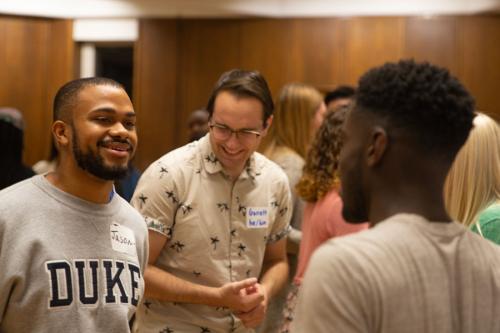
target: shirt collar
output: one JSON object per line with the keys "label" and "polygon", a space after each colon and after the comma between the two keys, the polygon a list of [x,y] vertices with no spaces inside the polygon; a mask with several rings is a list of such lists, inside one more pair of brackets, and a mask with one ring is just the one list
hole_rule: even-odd
{"label": "shirt collar", "polygon": [[212,174],[224,171],[223,170],[222,166],[212,149],[209,136],[211,135],[208,132],[204,137],[199,140],[199,144],[201,156],[201,162],[203,167],[207,173]]}

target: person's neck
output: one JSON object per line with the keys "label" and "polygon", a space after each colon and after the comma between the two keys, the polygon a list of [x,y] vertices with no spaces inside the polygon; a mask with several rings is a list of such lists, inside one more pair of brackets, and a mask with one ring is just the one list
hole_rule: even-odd
{"label": "person's neck", "polygon": [[60,163],[54,172],[47,174],[47,180],[52,184],[61,190],[82,199],[93,203],[102,204],[108,203],[110,199],[110,195],[113,190],[113,181],[100,179],[77,167],[74,168],[66,166]]}
{"label": "person's neck", "polygon": [[274,141],[275,142],[271,145],[269,147],[264,153],[264,155],[268,158],[272,160],[276,159],[280,154],[298,154],[295,150],[289,147],[284,145],[278,144]]}
{"label": "person's neck", "polygon": [[369,219],[372,225],[374,225],[394,215],[402,213],[419,215],[431,222],[451,222],[452,220],[446,210],[442,193],[442,187],[438,186],[414,186],[407,184],[400,187],[384,187],[388,190],[378,189],[376,193],[372,193],[372,199],[370,203],[370,214]]}

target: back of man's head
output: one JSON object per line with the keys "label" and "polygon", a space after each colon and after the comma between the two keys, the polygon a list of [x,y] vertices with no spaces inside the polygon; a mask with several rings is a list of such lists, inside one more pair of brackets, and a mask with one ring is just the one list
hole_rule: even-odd
{"label": "back of man's head", "polygon": [[325,104],[331,103],[330,102],[340,98],[353,98],[356,92],[355,88],[345,85],[343,85],[338,87],[332,91],[329,92],[325,94],[324,100]]}
{"label": "back of man's head", "polygon": [[472,122],[474,115],[474,100],[462,84],[445,69],[426,63],[417,63],[412,60],[404,60],[397,63],[389,63],[369,71],[361,77],[356,95],[356,109],[369,111],[377,117],[384,119],[391,131],[402,133],[409,138],[408,143],[420,153],[451,163],[460,148],[466,140],[472,127]]}
{"label": "back of man's head", "polygon": [[258,99],[262,103],[263,109],[263,124],[266,125],[266,120],[274,113],[274,104],[272,98],[272,96],[265,78],[257,71],[248,71],[237,69],[233,69],[233,70],[223,73],[216,84],[214,88],[207,104],[207,110],[211,119],[214,110],[215,100],[219,93],[226,91],[238,97],[250,97]]}
{"label": "back of man's head", "polygon": [[95,77],[91,77],[87,78],[83,78],[70,81],[63,85],[58,91],[55,96],[53,104],[53,121],[60,120],[71,124],[71,118],[72,116],[71,111],[77,100],[78,94],[87,87],[94,86],[106,85],[124,89],[124,87],[119,83],[109,78]]}

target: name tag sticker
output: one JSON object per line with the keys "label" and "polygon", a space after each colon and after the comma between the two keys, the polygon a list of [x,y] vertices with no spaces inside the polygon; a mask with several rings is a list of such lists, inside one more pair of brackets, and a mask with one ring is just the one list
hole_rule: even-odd
{"label": "name tag sticker", "polygon": [[246,215],[246,220],[247,228],[267,228],[269,223],[269,220],[268,207],[248,207]]}
{"label": "name tag sticker", "polygon": [[137,255],[136,248],[136,243],[135,236],[133,232],[130,228],[123,226],[113,221],[110,226],[110,235],[111,243],[113,250],[130,255],[135,256]]}

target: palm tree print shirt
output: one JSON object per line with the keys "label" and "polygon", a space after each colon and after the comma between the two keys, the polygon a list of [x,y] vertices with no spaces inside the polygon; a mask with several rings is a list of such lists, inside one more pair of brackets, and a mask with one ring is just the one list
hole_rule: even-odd
{"label": "palm tree print shirt", "polygon": [[[260,275],[266,246],[286,236],[290,228],[289,223],[292,211],[292,202],[287,178],[281,168],[258,153],[252,154],[242,174],[234,182],[228,177],[214,154],[207,134],[204,138],[166,154],[148,168],[139,181],[132,203],[144,217],[149,229],[165,235],[168,239],[156,263],[158,267],[182,279],[207,286],[218,287],[226,283]],[[227,309],[191,304],[178,304],[147,300],[138,312],[138,322],[152,328],[151,333],[167,329],[177,332],[228,332],[232,330],[239,332],[252,332],[242,328],[241,324]]]}

